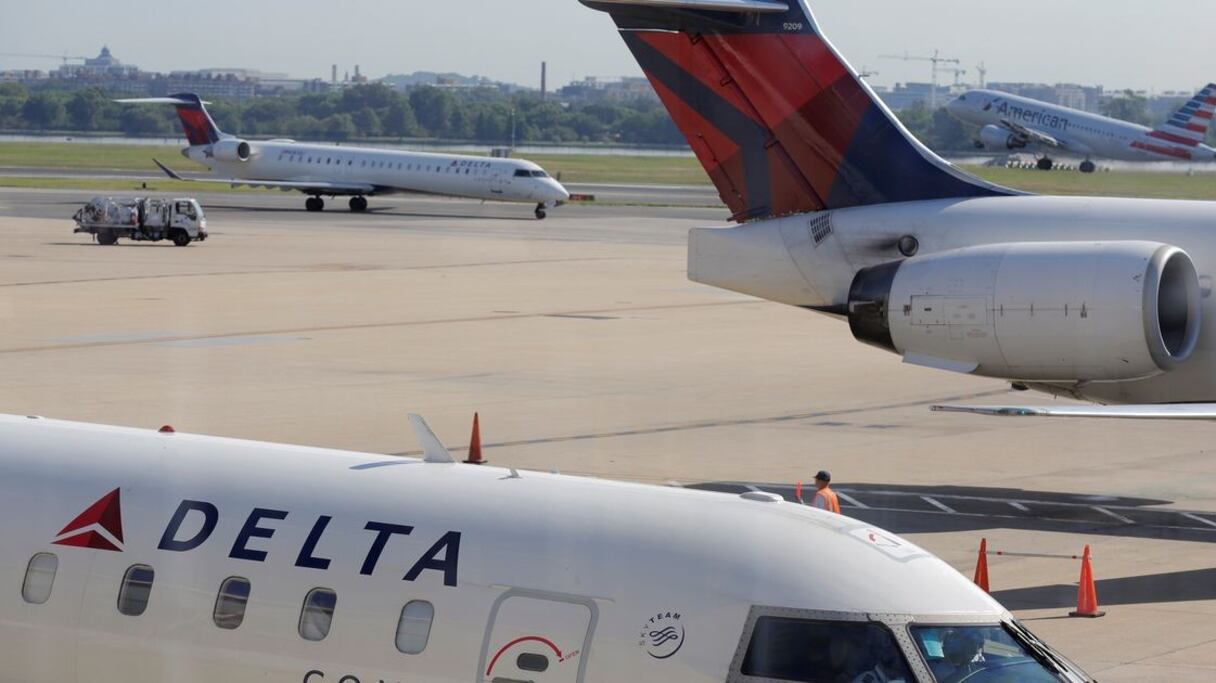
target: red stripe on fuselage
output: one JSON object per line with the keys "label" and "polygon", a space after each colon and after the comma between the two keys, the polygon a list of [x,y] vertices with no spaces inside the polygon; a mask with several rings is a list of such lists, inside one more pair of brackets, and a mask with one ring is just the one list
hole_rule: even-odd
{"label": "red stripe on fuselage", "polygon": [[1176,143],[1187,145],[1193,147],[1199,144],[1198,140],[1189,138],[1158,130],[1154,130],[1148,134],[1148,136]]}
{"label": "red stripe on fuselage", "polygon": [[1131,143],[1131,147],[1174,158],[1189,160],[1193,158],[1192,154],[1187,150],[1176,148],[1159,146],[1136,141]]}
{"label": "red stripe on fuselage", "polygon": [[1193,113],[1194,116],[1200,118],[1207,119],[1209,120],[1213,118],[1213,112],[1209,111],[1200,110]]}

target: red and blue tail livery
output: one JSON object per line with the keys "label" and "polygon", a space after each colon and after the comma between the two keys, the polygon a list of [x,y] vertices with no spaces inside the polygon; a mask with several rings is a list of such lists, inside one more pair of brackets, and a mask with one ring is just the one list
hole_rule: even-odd
{"label": "red and blue tail livery", "polygon": [[206,110],[203,103],[197,94],[191,93],[180,93],[169,96],[171,100],[175,100],[175,107],[190,146],[212,144],[221,140],[222,134]]}
{"label": "red and blue tail livery", "polygon": [[1200,146],[1204,141],[1211,125],[1216,107],[1216,84],[1209,84],[1170,117],[1167,122],[1153,131],[1150,136],[1192,148]]}
{"label": "red and blue tail livery", "polygon": [[629,47],[738,222],[804,212],[892,202],[1017,194],[959,171],[915,140],[849,67],[819,31],[811,12],[797,0],[581,0],[586,6],[610,13]]}

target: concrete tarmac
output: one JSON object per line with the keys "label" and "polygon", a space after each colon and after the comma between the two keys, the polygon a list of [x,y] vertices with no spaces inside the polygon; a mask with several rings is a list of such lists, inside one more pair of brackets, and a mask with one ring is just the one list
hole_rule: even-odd
{"label": "concrete tarmac", "polygon": [[128,242],[105,248],[71,232],[71,216],[88,192],[0,190],[0,411],[148,427],[169,423],[184,431],[391,453],[416,451],[404,414],[422,412],[447,444],[466,445],[473,411],[480,411],[486,456],[497,465],[732,490],[752,485],[784,493],[822,468],[834,473],[849,513],[907,535],[970,576],[981,537],[995,550],[1074,555],[1091,544],[1103,619],[1069,619],[1080,567],[1075,560],[990,557],[993,592],[1037,632],[1103,681],[1209,681],[1216,677],[1216,470],[1210,424],[1010,419],[928,412],[931,402],[1050,402],[1045,396],[1011,392],[1000,382],[927,370],[853,341],[845,324],[806,312],[694,284],[685,279],[686,229],[723,220],[723,209],[565,206],[536,222],[529,207],[428,198],[386,201],[367,214],[303,212],[297,195],[202,195],[212,238],[186,248]]}

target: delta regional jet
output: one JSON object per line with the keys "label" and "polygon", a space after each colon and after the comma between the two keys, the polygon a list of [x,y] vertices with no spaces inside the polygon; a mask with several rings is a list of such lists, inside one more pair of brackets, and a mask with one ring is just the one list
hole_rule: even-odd
{"label": "delta regional jet", "polygon": [[7,683],[162,683],[166,681],[305,683],[568,683],[780,681],[875,683],[992,680],[1075,682],[1092,680],[1023,627],[992,598],[942,561],[893,534],[855,520],[756,491],[735,495],[458,464],[415,415],[426,457],[414,459],[23,417],[0,415],[0,681]]}
{"label": "delta regional jet", "polygon": [[[1216,299],[1211,295],[1216,265],[1216,202],[1037,196],[992,184],[953,167],[916,140],[829,43],[803,0],[582,0],[583,4],[608,13],[740,226],[693,229],[689,238],[688,267],[691,280],[796,306],[847,321],[856,340],[900,355],[905,362],[942,370],[1008,380],[1013,386],[1107,404],[1079,409],[1010,406],[984,409],[1002,414],[1216,419]],[[1203,122],[1212,109],[1210,94],[1190,110]]]}
{"label": "delta regional jet", "polygon": [[350,211],[361,212],[368,208],[366,197],[405,192],[511,202],[534,203],[536,219],[544,219],[547,211],[570,198],[565,188],[536,164],[523,160],[388,150],[354,146],[300,143],[290,140],[248,141],[220,131],[206,110],[204,102],[194,93],[180,93],[169,97],[122,99],[117,102],[167,104],[174,105],[181,121],[189,146],[181,150],[183,156],[211,169],[218,179],[185,179],[159,161],[153,160],[172,179],[262,187],[308,194],[305,206],[310,212],[324,209],[323,197],[349,196]]}
{"label": "delta regional jet", "polygon": [[[948,110],[962,121],[980,126],[978,148],[996,151],[1014,151],[1029,148],[1065,152],[1084,157],[1079,170],[1090,173],[1097,169],[1091,157],[1130,161],[1216,162],[1216,149],[1204,144],[1216,107],[1216,84],[1209,84],[1176,112],[1165,124],[1156,129],[993,90],[972,90],[961,95],[947,105]],[[1045,153],[1038,161],[1039,169],[1050,170],[1054,161]]]}

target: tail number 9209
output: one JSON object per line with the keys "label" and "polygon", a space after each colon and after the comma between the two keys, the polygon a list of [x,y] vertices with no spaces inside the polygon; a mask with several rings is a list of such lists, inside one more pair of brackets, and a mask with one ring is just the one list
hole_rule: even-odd
{"label": "tail number 9209", "polygon": [[784,22],[782,25],[782,30],[788,32],[793,32],[802,31],[805,25],[801,22]]}

